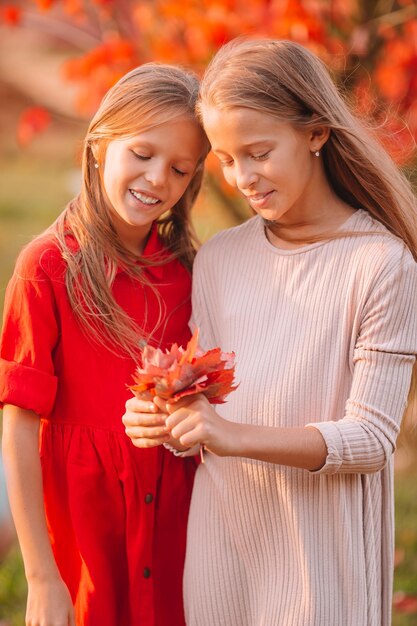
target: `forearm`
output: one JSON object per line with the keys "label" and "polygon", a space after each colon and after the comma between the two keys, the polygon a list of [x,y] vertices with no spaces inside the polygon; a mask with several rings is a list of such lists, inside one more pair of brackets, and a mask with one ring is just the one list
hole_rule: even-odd
{"label": "forearm", "polygon": [[327,449],[324,439],[317,429],[308,427],[292,428],[282,428],[266,427],[243,424],[233,424],[236,428],[235,435],[232,439],[230,455],[245,457],[277,464],[306,469],[312,471],[320,469],[325,463],[327,454]]}
{"label": "forearm", "polygon": [[190,401],[179,404],[166,420],[166,424],[175,439],[179,440],[183,446],[191,447],[197,444],[203,444],[206,449],[220,456],[228,456],[245,457],[277,464],[307,469],[312,471],[320,469],[326,463],[327,453],[327,446],[321,433],[314,427],[287,428],[267,427],[238,423],[222,418],[203,396],[199,396]]}
{"label": "forearm", "polygon": [[5,405],[3,413],[3,453],[10,504],[22,553],[27,579],[49,579],[59,577],[59,572],[53,554],[47,530],[43,500],[42,476],[39,452],[39,419],[33,412],[24,410],[11,405]]}

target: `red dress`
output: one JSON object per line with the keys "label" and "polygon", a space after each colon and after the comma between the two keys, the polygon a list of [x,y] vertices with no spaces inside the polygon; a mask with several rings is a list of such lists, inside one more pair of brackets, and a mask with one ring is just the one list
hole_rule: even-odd
{"label": "red dress", "polygon": [[[77,626],[182,626],[184,622],[182,602],[182,579],[188,511],[196,460],[177,458],[162,447],[143,450],[135,448],[125,433],[121,419],[131,393],[128,389],[135,366],[131,359],[118,357],[104,346],[85,337],[70,307],[64,282],[65,264],[51,234],[29,244],[21,254],[7,290],[0,353],[0,401],[34,411],[41,416],[40,453],[43,473],[45,510],[56,561],[75,603]],[[163,322],[155,336],[158,345],[165,348],[174,342],[185,344],[189,338],[188,322],[190,315],[190,275],[177,260],[148,270],[148,276],[158,289],[165,309]],[[157,299],[150,288],[143,287],[120,269],[115,279],[113,291],[116,301],[143,327],[153,327],[159,314]],[[154,227],[143,254],[150,255],[164,251]]]}

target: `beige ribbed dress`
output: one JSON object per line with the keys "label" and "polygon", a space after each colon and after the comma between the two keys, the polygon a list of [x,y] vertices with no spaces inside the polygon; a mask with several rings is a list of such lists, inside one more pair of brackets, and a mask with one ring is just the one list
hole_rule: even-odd
{"label": "beige ribbed dress", "polygon": [[195,265],[193,307],[194,323],[200,327],[203,348],[219,345],[223,350],[236,352],[239,387],[218,410],[227,420],[269,426],[301,426],[312,422],[322,433],[329,449],[326,464],[318,473],[242,458],[222,458],[206,453],[206,462],[198,468],[191,508],[184,584],[187,626],[390,626],[393,556],[393,489],[392,456],[407,395],[417,347],[417,265],[403,245],[361,209],[344,224],[343,229],[374,233],[335,239],[292,250],[277,249],[266,239],[262,219],[257,216],[240,226],[220,233],[201,248]]}

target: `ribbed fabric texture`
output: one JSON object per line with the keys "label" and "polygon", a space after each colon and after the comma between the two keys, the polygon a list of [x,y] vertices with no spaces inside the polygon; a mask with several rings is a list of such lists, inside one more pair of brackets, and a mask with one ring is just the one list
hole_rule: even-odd
{"label": "ribbed fabric texture", "polygon": [[302,426],[310,423],[319,428],[329,448],[326,464],[318,473],[242,458],[222,458],[206,453],[206,462],[198,468],[191,508],[184,584],[187,626],[390,626],[393,561],[393,491],[392,454],[407,396],[417,347],[417,266],[404,245],[361,209],[343,225],[344,230],[362,233],[289,250],[275,248],[266,238],[262,221],[258,216],[238,227],[219,233],[199,250],[194,271],[193,322],[200,328],[202,347],[220,346],[225,351],[236,351],[236,379],[241,385],[218,410],[223,417],[236,422],[272,426]]}

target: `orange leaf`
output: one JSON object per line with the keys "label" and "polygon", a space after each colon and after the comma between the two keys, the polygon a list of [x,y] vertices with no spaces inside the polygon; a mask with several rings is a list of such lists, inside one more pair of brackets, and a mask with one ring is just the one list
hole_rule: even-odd
{"label": "orange leaf", "polygon": [[36,3],[41,11],[46,11],[50,9],[54,3],[54,0],[36,0]]}
{"label": "orange leaf", "polygon": [[153,395],[157,395],[165,400],[174,402],[183,397],[194,394],[204,393],[211,403],[222,403],[227,395],[237,387],[233,385],[234,377],[234,353],[222,353],[219,347],[204,353],[198,350],[198,330],[197,328],[185,349],[174,344],[166,351],[146,345],[142,353],[142,366],[137,368],[133,377],[135,382],[130,388],[137,396],[145,399]]}
{"label": "orange leaf", "polygon": [[45,130],[50,123],[51,119],[48,111],[41,107],[32,107],[23,111],[18,122],[17,133],[17,138],[19,143],[24,146],[31,142],[35,136]]}
{"label": "orange leaf", "polygon": [[186,362],[191,362],[193,359],[197,349],[198,345],[198,339],[199,333],[198,329],[196,329],[191,339],[187,345],[187,347],[180,361],[180,365]]}
{"label": "orange leaf", "polygon": [[0,8],[0,20],[9,25],[10,26],[14,26],[18,25],[21,21],[22,15],[22,11],[19,7],[12,5],[8,5]]}

